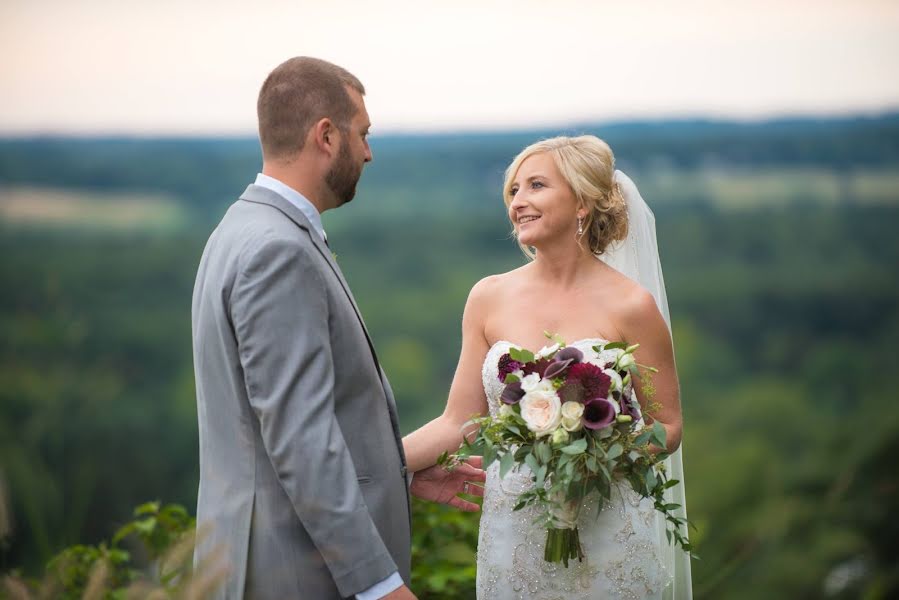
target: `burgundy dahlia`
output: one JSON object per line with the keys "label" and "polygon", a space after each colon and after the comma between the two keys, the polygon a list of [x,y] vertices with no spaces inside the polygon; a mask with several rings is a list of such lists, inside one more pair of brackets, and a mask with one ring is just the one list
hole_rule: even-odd
{"label": "burgundy dahlia", "polygon": [[611,380],[609,376],[602,371],[602,369],[590,363],[578,363],[570,366],[568,373],[566,384],[578,384],[583,390],[583,401],[586,402],[598,398],[604,399],[608,396],[611,384]]}
{"label": "burgundy dahlia", "polygon": [[500,382],[505,382],[506,376],[522,368],[523,364],[512,359],[510,354],[506,353],[500,357],[498,365],[499,367],[498,377]]}
{"label": "burgundy dahlia", "polygon": [[522,366],[523,373],[526,375],[533,373],[537,373],[542,379],[545,375],[545,372],[552,362],[551,360],[545,358],[536,361],[527,363]]}

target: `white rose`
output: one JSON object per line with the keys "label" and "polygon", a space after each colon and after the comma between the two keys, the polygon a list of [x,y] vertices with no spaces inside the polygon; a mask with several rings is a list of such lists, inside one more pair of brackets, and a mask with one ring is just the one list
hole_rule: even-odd
{"label": "white rose", "polygon": [[568,401],[561,405],[561,425],[566,431],[573,432],[578,431],[583,427],[582,418],[584,407],[580,402]]}
{"label": "white rose", "polygon": [[535,373],[531,373],[521,379],[521,384],[522,390],[526,394],[538,391],[553,392],[554,390],[551,381],[542,380],[539,374]]}
{"label": "white rose", "polygon": [[525,395],[520,402],[521,416],[529,429],[539,437],[551,434],[559,426],[561,419],[561,402],[555,391],[535,390]]}
{"label": "white rose", "polygon": [[553,354],[558,351],[561,347],[559,343],[555,343],[555,344],[541,348],[535,355],[535,359],[539,360]]}

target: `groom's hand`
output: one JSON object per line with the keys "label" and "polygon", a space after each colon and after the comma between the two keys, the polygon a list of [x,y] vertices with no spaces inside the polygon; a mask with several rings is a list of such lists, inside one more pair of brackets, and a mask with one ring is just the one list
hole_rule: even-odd
{"label": "groom's hand", "polygon": [[481,457],[472,457],[464,463],[449,471],[437,465],[415,472],[410,489],[411,493],[417,497],[424,499],[449,505],[467,512],[474,512],[480,509],[479,505],[459,497],[458,494],[463,493],[476,496],[484,496],[482,483],[486,480],[486,473],[481,469],[482,461]]}
{"label": "groom's hand", "polygon": [[385,596],[383,596],[382,600],[417,600],[417,598],[411,591],[407,586],[404,585],[390,593]]}

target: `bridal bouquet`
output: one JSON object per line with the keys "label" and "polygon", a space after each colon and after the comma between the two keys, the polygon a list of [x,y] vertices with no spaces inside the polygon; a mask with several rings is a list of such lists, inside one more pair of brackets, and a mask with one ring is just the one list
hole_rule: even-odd
{"label": "bridal bouquet", "polygon": [[[567,565],[572,558],[584,559],[576,520],[583,501],[592,492],[609,501],[615,482],[626,480],[641,496],[654,499],[654,507],[664,515],[669,525],[666,535],[688,552],[691,546],[679,527],[686,522],[672,513],[680,506],[665,502],[664,491],[680,482],[667,478],[664,468],[666,431],[658,421],[646,429],[633,385],[635,377],[642,379],[644,396],[651,397],[653,390],[649,374],[657,369],[637,364],[633,353],[638,346],[618,342],[596,345],[588,355],[556,338],[555,343],[535,353],[514,347],[499,359],[497,377],[506,385],[501,395],[502,407],[496,416],[482,416],[469,421],[478,428],[467,435],[458,452],[441,457],[440,463],[449,468],[473,455],[483,455],[483,469],[498,461],[500,478],[525,464],[529,469],[534,486],[520,495],[514,510],[536,505],[547,533],[544,557],[546,561]],[[650,452],[650,443],[664,451]]]}

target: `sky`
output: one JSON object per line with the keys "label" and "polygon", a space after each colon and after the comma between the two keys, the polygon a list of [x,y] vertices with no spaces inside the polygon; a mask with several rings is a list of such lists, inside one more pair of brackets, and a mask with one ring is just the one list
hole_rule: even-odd
{"label": "sky", "polygon": [[878,113],[899,108],[899,0],[455,0],[444,2],[421,0],[242,0],[0,0],[0,135],[46,134],[251,135],[255,132],[255,100],[265,75],[282,61],[296,55],[314,55],[346,67],[363,81],[374,133],[526,128],[624,120],[693,117],[757,120],[780,116]]}

